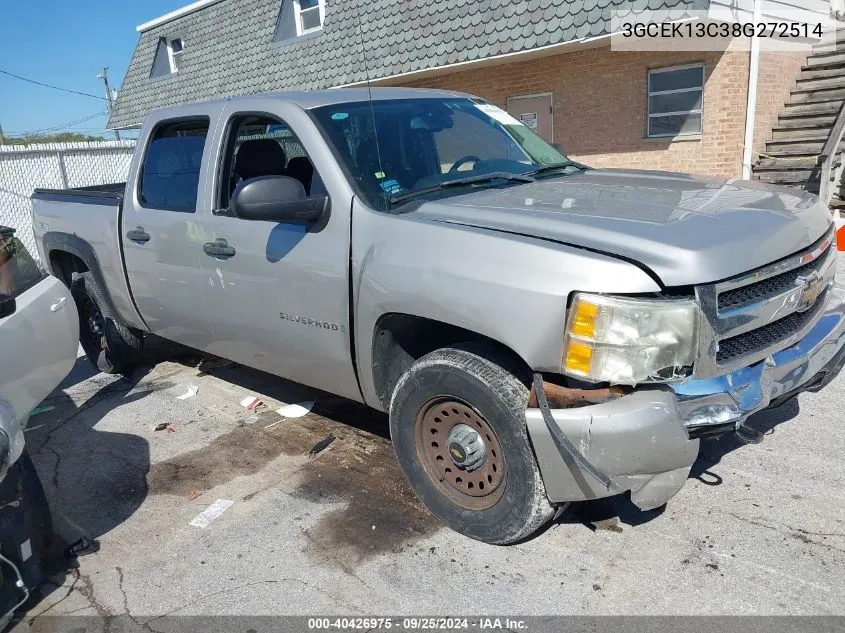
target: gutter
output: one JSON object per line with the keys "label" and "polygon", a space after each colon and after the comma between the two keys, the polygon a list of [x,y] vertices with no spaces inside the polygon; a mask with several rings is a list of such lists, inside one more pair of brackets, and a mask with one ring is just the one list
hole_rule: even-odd
{"label": "gutter", "polygon": [[[752,174],[754,131],[756,119],[761,38],[752,38],[750,54],[750,65],[748,83],[748,96],[746,112],[746,126],[745,133],[742,178],[750,181]],[[753,24],[759,24],[762,16],[761,0],[754,0],[754,13]]]}

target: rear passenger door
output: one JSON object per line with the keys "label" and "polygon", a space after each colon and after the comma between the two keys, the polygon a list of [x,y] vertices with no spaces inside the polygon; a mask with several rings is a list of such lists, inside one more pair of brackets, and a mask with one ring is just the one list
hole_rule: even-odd
{"label": "rear passenger door", "polygon": [[[277,103],[278,115],[244,111],[244,101],[224,110],[216,140],[223,150],[216,180],[216,201],[205,220],[212,241],[226,249],[227,255],[215,256],[212,251],[202,257],[206,297],[215,338],[207,351],[265,371],[348,397],[361,399],[353,368],[349,329],[349,248],[351,195],[345,192],[337,177],[322,178],[338,169],[306,114],[291,104]],[[331,212],[328,221],[320,226],[237,219],[230,211],[231,196],[238,183],[255,178],[285,176],[300,180],[310,196],[330,196]]]}
{"label": "rear passenger door", "polygon": [[204,348],[211,338],[211,328],[203,302],[203,278],[200,263],[204,243],[208,241],[197,213],[198,205],[208,197],[204,187],[205,163],[214,162],[206,158],[211,117],[200,115],[159,122],[139,144],[144,149],[141,164],[135,167],[138,177],[124,204],[121,234],[126,266],[134,299],[143,318],[155,334],[195,348]]}

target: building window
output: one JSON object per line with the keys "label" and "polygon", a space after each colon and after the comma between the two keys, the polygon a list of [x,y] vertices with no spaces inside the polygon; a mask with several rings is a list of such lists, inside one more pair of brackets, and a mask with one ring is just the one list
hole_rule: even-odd
{"label": "building window", "polygon": [[704,86],[704,68],[703,63],[669,68],[650,70],[648,77],[648,137],[668,137],[698,135],[702,133],[703,90]]}
{"label": "building window", "polygon": [[172,73],[178,72],[183,52],[183,43],[181,38],[174,38],[169,41],[168,49],[169,53],[170,65]]}
{"label": "building window", "polygon": [[283,42],[294,40],[300,36],[319,33],[322,29],[325,18],[326,0],[282,0],[274,41]]}
{"label": "building window", "polygon": [[325,7],[325,0],[293,0],[296,26],[298,35],[302,35],[314,32],[322,29]]}
{"label": "building window", "polygon": [[183,41],[181,37],[167,38],[162,37],[159,41],[156,52],[150,77],[160,77],[172,75],[178,72],[184,50]]}

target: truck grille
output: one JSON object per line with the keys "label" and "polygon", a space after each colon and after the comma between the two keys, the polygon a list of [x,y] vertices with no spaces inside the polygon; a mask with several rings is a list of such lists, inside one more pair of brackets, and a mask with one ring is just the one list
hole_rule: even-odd
{"label": "truck grille", "polygon": [[717,356],[717,364],[722,365],[728,363],[734,359],[744,357],[759,350],[770,348],[799,332],[815,320],[824,304],[825,292],[818,299],[812,308],[804,312],[797,312],[757,329],[720,341]]}
{"label": "truck grille", "polygon": [[820,318],[829,287],[832,286],[835,273],[835,252],[832,227],[821,239],[804,251],[752,272],[722,282],[696,287],[696,293],[701,310],[701,319],[699,331],[699,353],[694,372],[696,378],[705,378],[721,375],[754,364],[800,340]]}
{"label": "truck grille", "polygon": [[733,309],[750,305],[754,303],[768,299],[794,287],[798,278],[820,270],[826,258],[820,257],[795,269],[747,286],[721,293],[718,298],[718,306],[720,313]]}

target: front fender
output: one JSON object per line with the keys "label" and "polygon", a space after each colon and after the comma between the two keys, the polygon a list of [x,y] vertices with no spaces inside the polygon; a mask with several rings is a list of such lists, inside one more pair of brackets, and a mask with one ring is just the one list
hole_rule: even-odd
{"label": "front fender", "polygon": [[519,355],[533,371],[560,373],[568,294],[574,291],[641,293],[660,291],[654,280],[634,265],[611,257],[547,241],[484,229],[417,219],[412,212],[399,216],[359,210],[353,222],[353,253],[358,245],[360,257],[353,258],[353,276],[356,322],[356,350],[359,361],[361,386],[367,403],[381,409],[374,385],[373,368],[373,337],[378,320],[387,313],[403,313],[453,325],[499,342]]}

